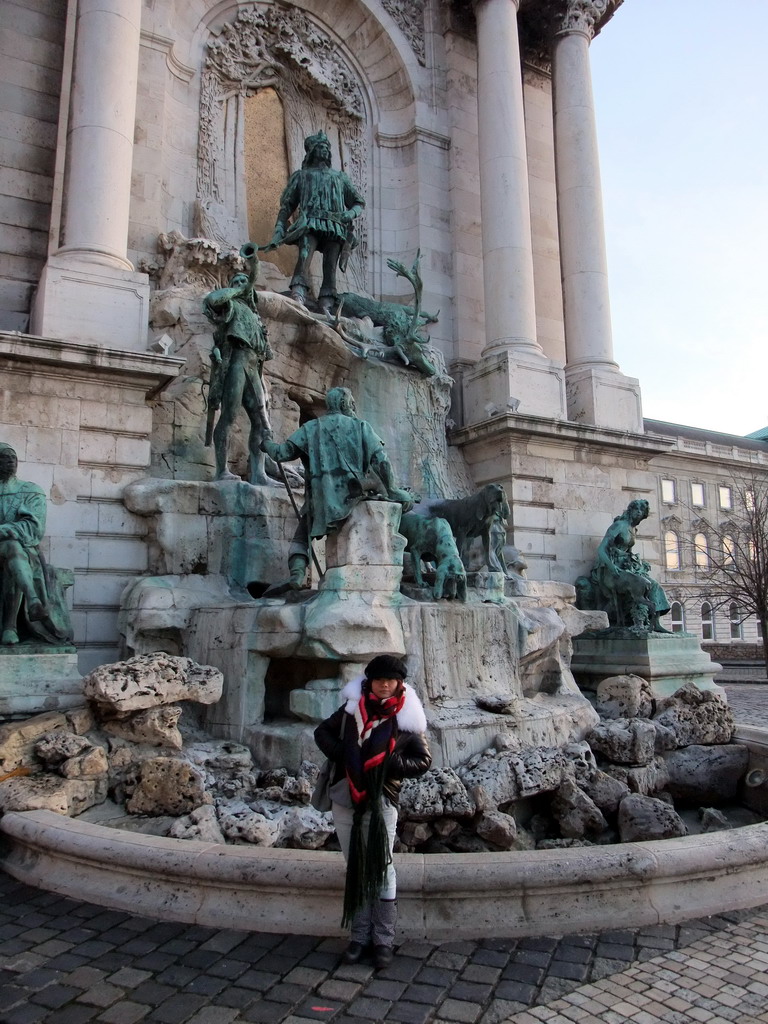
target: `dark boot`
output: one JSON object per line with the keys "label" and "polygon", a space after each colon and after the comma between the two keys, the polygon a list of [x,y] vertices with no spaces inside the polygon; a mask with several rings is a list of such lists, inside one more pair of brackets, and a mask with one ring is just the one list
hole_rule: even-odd
{"label": "dark boot", "polygon": [[374,948],[374,959],[376,968],[381,969],[388,966],[392,962],[394,954],[393,946],[397,919],[397,900],[376,900],[373,905],[372,922],[372,940]]}
{"label": "dark boot", "polygon": [[351,940],[343,958],[346,963],[357,963],[368,949],[371,941],[372,915],[372,908],[370,904],[363,908],[354,916],[351,926]]}

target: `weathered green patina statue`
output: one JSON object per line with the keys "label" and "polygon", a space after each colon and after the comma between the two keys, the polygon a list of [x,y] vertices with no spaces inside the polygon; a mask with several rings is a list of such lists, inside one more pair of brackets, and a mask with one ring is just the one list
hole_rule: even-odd
{"label": "weathered green patina statue", "polygon": [[[210,292],[203,300],[203,311],[214,326],[214,346],[211,353],[211,379],[208,402],[208,418],[206,432],[206,445],[214,444],[217,480],[238,479],[226,466],[230,432],[241,406],[245,409],[251,424],[249,439],[249,483],[254,484],[272,484],[264,469],[265,458],[260,446],[270,427],[261,375],[264,362],[272,357],[265,327],[259,314],[254,286],[258,264],[255,247],[249,243],[241,248],[241,254],[250,260],[249,274],[240,273],[233,276],[228,287]],[[221,412],[214,430],[213,421],[218,408]]]}
{"label": "weathered green patina statue", "polygon": [[280,199],[280,207],[272,239],[263,249],[268,250],[283,244],[298,245],[298,258],[290,284],[291,296],[304,304],[310,289],[309,273],[313,255],[319,251],[323,257],[323,273],[318,305],[329,313],[337,303],[336,267],[345,272],[350,252],[357,244],[353,224],[364,208],[365,201],[346,174],[331,167],[331,147],[325,132],[321,131],[306,138],[304,144],[306,154],[301,168],[291,175]]}
{"label": "weathered green patina statue", "polygon": [[354,399],[349,389],[339,387],[329,390],[326,396],[327,415],[306,422],[281,444],[268,437],[262,443],[263,450],[278,463],[301,458],[305,468],[305,502],[289,552],[290,586],[298,589],[305,583],[311,539],[323,537],[339,528],[360,501],[377,500],[400,502],[406,511],[412,506],[414,498],[407,490],[398,487],[383,442],[368,422],[357,417]]}
{"label": "weathered green patina statue", "polygon": [[54,571],[45,564],[39,552],[39,546],[45,531],[47,504],[44,490],[35,483],[19,480],[16,476],[18,462],[15,450],[9,445],[0,442],[0,601],[1,627],[0,644],[8,647],[25,640],[60,645],[71,637],[71,628],[62,589],[57,583]]}
{"label": "weathered green patina statue", "polygon": [[632,552],[636,538],[638,525],[649,516],[649,503],[644,499],[636,499],[629,504],[624,512],[613,520],[598,548],[595,563],[589,577],[580,577],[576,582],[578,608],[606,610],[611,627],[630,627],[650,632],[669,632],[660,625],[659,617],[669,611],[669,603],[661,586],[650,577],[651,565]]}
{"label": "weathered green patina statue", "polygon": [[389,259],[386,265],[400,277],[407,279],[414,288],[414,307],[392,302],[384,302],[354,293],[344,293],[341,297],[340,311],[351,317],[369,317],[374,325],[382,327],[383,340],[388,347],[379,354],[381,358],[410,365],[430,377],[439,371],[430,358],[428,340],[419,330],[424,324],[437,322],[437,316],[421,311],[423,284],[420,272],[420,253],[417,254],[412,267],[408,268],[400,261]]}

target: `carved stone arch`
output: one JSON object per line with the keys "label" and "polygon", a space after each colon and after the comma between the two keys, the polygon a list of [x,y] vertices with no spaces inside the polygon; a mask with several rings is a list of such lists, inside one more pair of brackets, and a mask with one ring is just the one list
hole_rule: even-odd
{"label": "carved stone arch", "polygon": [[[243,128],[245,98],[265,88],[273,88],[282,101],[289,168],[294,169],[302,165],[304,137],[324,128],[334,144],[334,164],[345,170],[367,198],[368,213],[357,221],[359,244],[348,264],[347,286],[356,291],[367,291],[373,274],[368,253],[379,250],[376,236],[380,227],[374,218],[379,188],[379,164],[374,127],[388,120],[382,107],[395,107],[399,119],[404,109],[413,108],[413,88],[393,41],[363,3],[319,3],[309,0],[300,6],[286,3],[217,4],[208,20],[200,85],[200,118],[198,139],[195,231],[231,248],[247,237]],[[365,64],[376,70],[369,78]],[[350,19],[350,10],[357,10],[358,17]]]}

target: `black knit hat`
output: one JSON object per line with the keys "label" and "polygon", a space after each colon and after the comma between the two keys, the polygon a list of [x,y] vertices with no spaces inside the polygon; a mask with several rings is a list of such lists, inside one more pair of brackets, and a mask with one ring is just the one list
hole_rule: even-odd
{"label": "black knit hat", "polygon": [[389,655],[378,655],[365,667],[365,676],[367,680],[382,679],[397,679],[404,680],[407,675],[407,668],[405,662],[401,659],[395,656]]}

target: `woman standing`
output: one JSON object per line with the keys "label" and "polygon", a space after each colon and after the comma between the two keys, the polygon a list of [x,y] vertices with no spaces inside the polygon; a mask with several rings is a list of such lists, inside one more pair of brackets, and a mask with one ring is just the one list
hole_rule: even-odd
{"label": "woman standing", "polygon": [[415,691],[405,681],[406,667],[398,657],[380,654],[366,666],[364,677],[349,682],[341,693],[347,703],[317,727],[314,737],[320,750],[335,765],[331,791],[334,823],[347,867],[342,925],[351,925],[351,940],[344,957],[347,963],[356,963],[371,944],[377,969],[392,962],[397,909],[396,880],[392,854],[397,820],[397,808],[402,780],[422,775],[431,765],[431,756],[425,735],[427,717]]}

